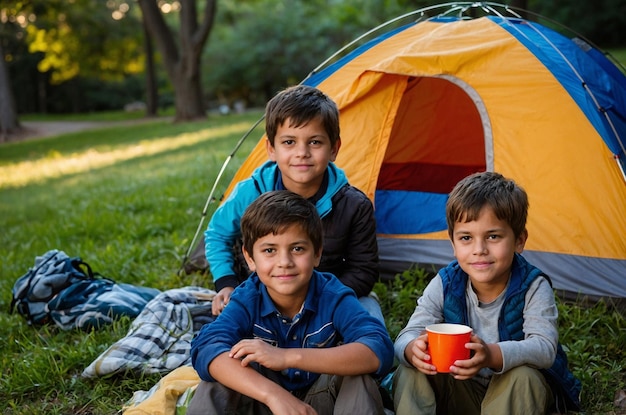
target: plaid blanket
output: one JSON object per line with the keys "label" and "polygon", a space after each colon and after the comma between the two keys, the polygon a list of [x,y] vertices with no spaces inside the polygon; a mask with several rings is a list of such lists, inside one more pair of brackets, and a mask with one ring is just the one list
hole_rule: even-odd
{"label": "plaid blanket", "polygon": [[190,350],[192,337],[203,325],[214,320],[211,310],[211,303],[216,291],[204,288],[191,286],[164,291],[151,300],[133,322],[126,336],[112,345],[95,360],[83,371],[82,376],[87,377],[103,376],[131,371],[141,373],[167,373],[181,366],[190,364]]}

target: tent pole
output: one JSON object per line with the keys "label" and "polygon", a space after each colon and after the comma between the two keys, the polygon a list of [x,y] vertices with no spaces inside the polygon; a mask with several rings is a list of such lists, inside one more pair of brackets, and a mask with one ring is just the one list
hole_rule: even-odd
{"label": "tent pole", "polygon": [[239,140],[236,144],[234,148],[225,160],[215,180],[205,203],[198,226],[189,246],[184,256],[177,275],[182,276],[184,272],[184,267],[188,260],[191,253],[194,248],[202,229],[210,205],[214,200],[214,194],[219,183],[228,165],[244,142],[248,137],[264,119],[265,116],[260,117]]}

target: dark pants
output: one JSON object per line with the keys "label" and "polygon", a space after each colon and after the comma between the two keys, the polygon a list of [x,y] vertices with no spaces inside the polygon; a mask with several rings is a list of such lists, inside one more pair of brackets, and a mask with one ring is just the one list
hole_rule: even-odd
{"label": "dark pants", "polygon": [[[344,415],[367,414],[380,415],[384,414],[382,399],[376,383],[370,375],[352,376],[345,376],[321,375],[315,383],[307,390],[291,393],[295,396],[313,407],[319,415]],[[224,386],[217,382],[209,382],[201,381],[196,390],[189,404],[186,415],[271,415],[269,408],[263,404]]]}

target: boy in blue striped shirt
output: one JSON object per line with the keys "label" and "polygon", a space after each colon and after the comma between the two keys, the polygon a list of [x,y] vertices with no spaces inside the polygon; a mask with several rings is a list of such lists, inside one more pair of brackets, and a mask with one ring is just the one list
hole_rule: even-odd
{"label": "boy in blue striped shirt", "polygon": [[192,363],[202,380],[190,403],[187,414],[271,414],[301,413],[312,414],[384,414],[382,401],[375,378],[383,377],[393,365],[393,346],[383,322],[370,315],[360,303],[353,290],[345,286],[332,274],[315,271],[322,254],[322,225],[314,205],[300,196],[287,190],[267,192],[258,197],[246,210],[241,220],[244,258],[254,274],[235,290],[228,304],[215,321],[204,326],[192,343]]}

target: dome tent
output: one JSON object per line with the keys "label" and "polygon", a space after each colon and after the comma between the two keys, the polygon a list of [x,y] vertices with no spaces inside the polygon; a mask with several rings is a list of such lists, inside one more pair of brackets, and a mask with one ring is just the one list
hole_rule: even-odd
{"label": "dome tent", "polygon": [[[549,275],[555,289],[576,295],[626,298],[626,78],[609,59],[584,39],[570,39],[543,25],[519,17],[508,7],[492,3],[464,3],[438,5],[403,16],[421,18],[387,30],[315,71],[301,83],[317,87],[334,99],[340,110],[342,146],[335,163],[345,171],[351,183],[365,192],[375,205],[382,270],[388,273],[402,272],[412,264],[442,266],[454,259],[446,230],[445,205],[448,193],[460,179],[476,171],[496,171],[517,181],[529,193],[530,205],[528,224],[529,238],[523,255]],[[267,158],[263,136],[236,174],[226,192],[247,176]],[[467,18],[467,12],[480,13],[481,17]]]}

